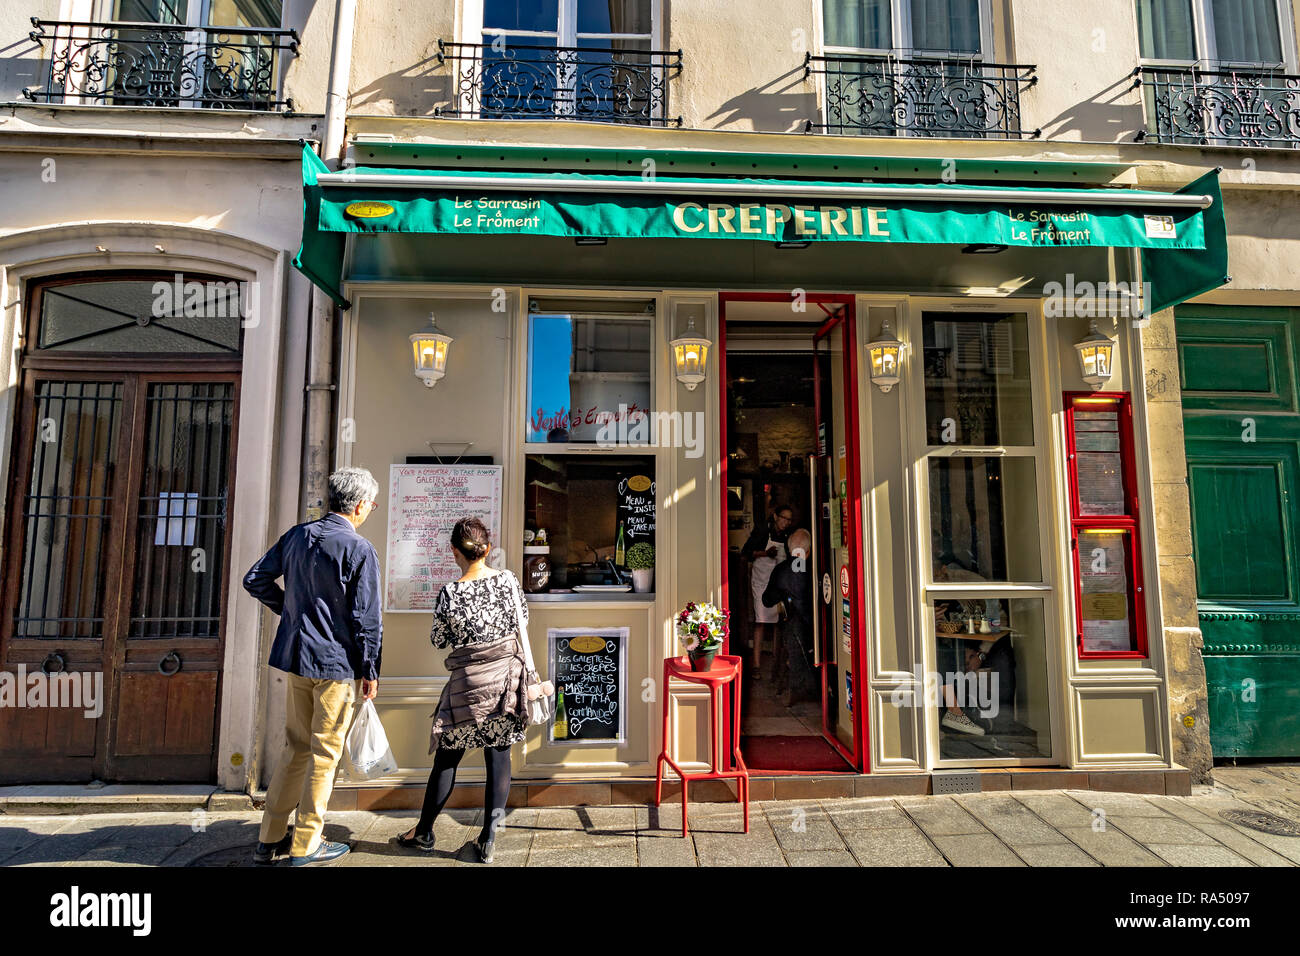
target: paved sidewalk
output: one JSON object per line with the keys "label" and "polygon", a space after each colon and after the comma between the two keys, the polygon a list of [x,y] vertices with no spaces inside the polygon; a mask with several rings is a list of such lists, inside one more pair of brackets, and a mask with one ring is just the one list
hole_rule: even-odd
{"label": "paved sidewalk", "polygon": [[[751,803],[751,833],[741,834],[741,811],[736,804],[691,804],[689,839],[680,836],[680,805],[512,809],[497,840],[496,866],[984,866],[1300,866],[1300,764],[1215,769],[1216,786],[1199,788],[1190,798],[1078,791],[1002,792],[943,797],[837,799]],[[98,865],[250,866],[260,813],[195,811],[39,816],[0,815],[0,866]],[[413,812],[340,812],[327,815],[326,838],[351,842],[355,851],[333,866],[479,865],[470,843],[479,830],[482,810],[446,811],[434,825],[438,849],[430,855],[401,849],[389,841],[415,821]],[[1265,815],[1283,819],[1292,835],[1263,832],[1241,822]],[[1248,817],[1223,817],[1223,811],[1244,812]]]}

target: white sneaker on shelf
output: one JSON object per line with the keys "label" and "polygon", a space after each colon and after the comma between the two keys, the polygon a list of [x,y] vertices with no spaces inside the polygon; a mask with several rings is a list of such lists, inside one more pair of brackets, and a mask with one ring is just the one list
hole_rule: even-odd
{"label": "white sneaker on shelf", "polygon": [[945,712],[941,722],[941,727],[957,732],[980,736],[985,734],[984,729],[973,721],[963,713]]}

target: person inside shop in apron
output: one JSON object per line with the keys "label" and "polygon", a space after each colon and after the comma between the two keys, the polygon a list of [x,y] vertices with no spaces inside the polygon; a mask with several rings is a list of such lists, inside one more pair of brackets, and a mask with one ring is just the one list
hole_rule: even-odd
{"label": "person inside shop in apron", "polygon": [[[771,628],[779,619],[778,608],[764,606],[762,599],[775,565],[786,559],[786,543],[794,522],[793,509],[787,505],[775,507],[766,523],[757,524],[742,548],[742,556],[752,561],[750,581],[752,597],[751,605],[754,621],[751,645],[757,658],[763,641],[769,637]],[[755,668],[752,679],[760,679],[759,669]]]}

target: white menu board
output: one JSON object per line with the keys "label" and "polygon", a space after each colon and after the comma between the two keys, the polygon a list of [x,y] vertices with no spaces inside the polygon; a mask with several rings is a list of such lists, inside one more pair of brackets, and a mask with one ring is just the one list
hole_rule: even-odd
{"label": "white menu board", "polygon": [[396,465],[390,466],[385,591],[385,612],[430,612],[443,585],[462,576],[449,547],[451,532],[458,519],[477,516],[487,526],[494,548],[499,541],[501,503],[502,465]]}

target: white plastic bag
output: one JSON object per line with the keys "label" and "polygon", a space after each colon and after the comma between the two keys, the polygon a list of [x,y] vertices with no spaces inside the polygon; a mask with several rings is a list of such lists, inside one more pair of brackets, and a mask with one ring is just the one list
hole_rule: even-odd
{"label": "white plastic bag", "polygon": [[347,738],[343,760],[343,768],[348,779],[356,781],[373,779],[398,772],[398,766],[372,700],[365,700],[358,712]]}

